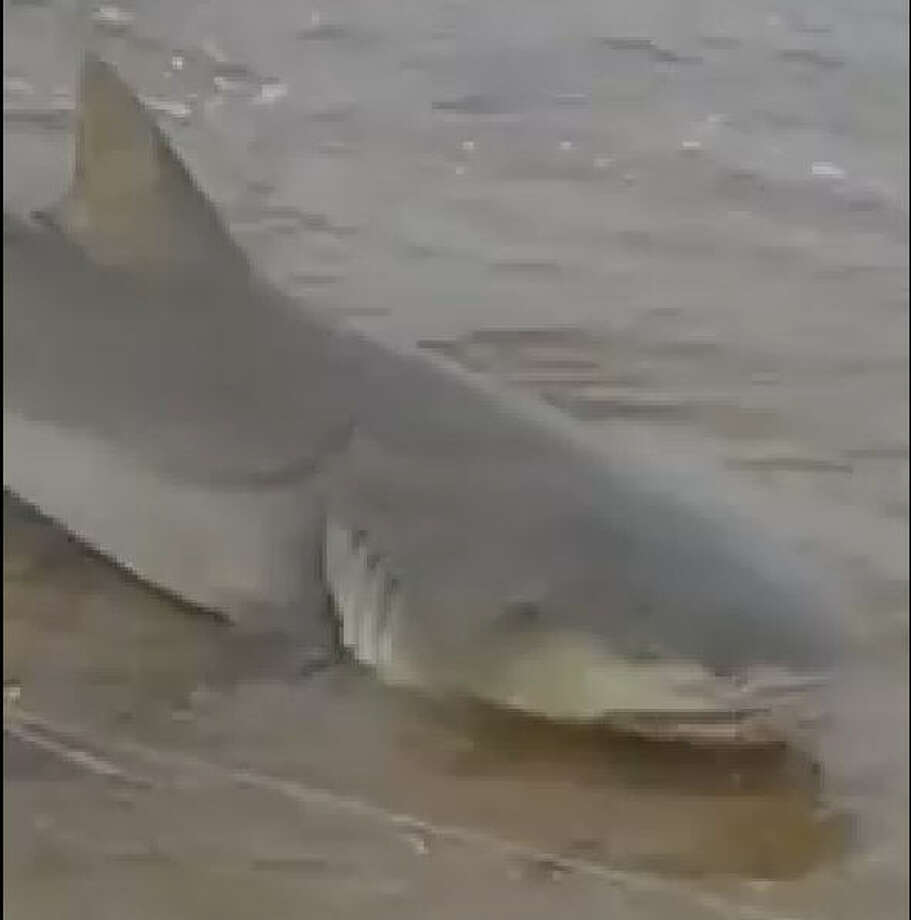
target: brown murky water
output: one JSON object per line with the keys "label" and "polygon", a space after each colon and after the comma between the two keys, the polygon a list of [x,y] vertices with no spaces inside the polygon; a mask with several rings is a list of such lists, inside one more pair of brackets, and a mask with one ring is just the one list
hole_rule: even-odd
{"label": "brown murky water", "polygon": [[726,874],[755,878],[793,878],[844,852],[849,840],[849,818],[824,807],[819,777],[812,765],[783,750],[702,750],[675,744],[651,744],[599,730],[555,726],[477,707],[436,704],[409,694],[383,690],[367,675],[345,665],[313,670],[290,659],[286,649],[260,639],[257,650],[217,621],[203,622],[177,605],[152,596],[9,498],[5,507],[5,659],[26,711],[50,712],[134,738],[297,777],[343,792],[355,792],[390,809],[418,814],[438,823],[480,827],[558,854],[584,856],[611,866],[688,876]]}
{"label": "brown murky water", "polygon": [[322,10],[276,2],[267,10],[224,1],[99,8],[92,26],[64,3],[4,3],[4,207],[22,211],[54,199],[67,180],[74,76],[83,40],[96,41],[145,95],[245,245],[283,288],[378,335],[414,342],[537,393],[601,432],[733,474],[747,504],[819,561],[852,610],[862,652],[832,701],[836,717],[821,746],[821,771],[786,751],[702,751],[541,724],[384,691],[365,675],[275,637],[239,635],[137,585],[16,504],[4,501],[5,905],[14,916],[528,916],[893,918],[907,913],[908,306],[907,293],[907,10],[899,4],[701,4],[685,16],[666,3],[544,5],[340,2]]}
{"label": "brown murky water", "polygon": [[[411,815],[428,825],[403,832],[420,854],[446,843],[449,827],[479,830],[530,849],[506,860],[497,883],[534,886],[595,867],[635,872],[635,878],[684,880],[684,900],[697,917],[716,914],[698,899],[707,892],[740,903],[778,897],[813,878],[829,879],[824,891],[865,853],[853,810],[830,801],[823,776],[806,761],[782,750],[717,751],[643,742],[603,732],[545,725],[486,710],[442,706],[379,688],[370,677],[343,665],[322,669],[269,639],[253,642],[147,591],[9,499],[4,506],[4,673],[7,689],[7,744],[22,742],[15,732],[38,714],[39,738],[63,739],[67,751],[98,751],[118,765],[137,758],[129,744],[140,743],[152,756],[195,757],[223,769],[254,771],[255,782],[286,780],[342,796],[356,796],[392,815]],[[5,753],[5,795],[14,806],[4,826],[8,897],[30,916],[44,916],[37,893],[50,883],[69,891],[68,874],[41,853],[49,849],[65,861],[86,858],[81,850],[107,840],[116,856],[94,854],[98,904],[116,903],[125,864],[152,862],[165,879],[194,871],[187,837],[215,833],[246,840],[246,823],[221,816],[215,830],[204,812],[192,832],[184,822],[184,800],[160,780],[117,793],[139,822],[140,856],[132,858],[109,834],[106,805],[71,816],[72,795],[82,802],[85,782],[98,781],[96,768],[81,762],[62,770],[71,757],[42,759],[31,738],[23,750]],[[220,867],[236,883],[265,860],[298,877],[300,856],[255,854],[238,855],[244,870]],[[328,886],[338,843],[318,829],[307,844],[326,864],[304,870]],[[862,893],[864,910],[893,905],[899,892],[889,888]],[[156,824],[139,817],[153,792],[159,799]],[[206,776],[190,784],[203,797],[222,784]],[[433,909],[434,898],[409,889],[408,904]],[[500,909],[504,896],[495,887],[487,893],[486,909]],[[349,872],[332,910],[344,911]],[[649,900],[643,916],[667,916]],[[256,819],[272,828],[269,808]],[[34,797],[35,783],[54,794]],[[497,849],[485,862],[504,861]],[[660,885],[651,898],[668,897]],[[349,915],[365,915],[363,903]]]}

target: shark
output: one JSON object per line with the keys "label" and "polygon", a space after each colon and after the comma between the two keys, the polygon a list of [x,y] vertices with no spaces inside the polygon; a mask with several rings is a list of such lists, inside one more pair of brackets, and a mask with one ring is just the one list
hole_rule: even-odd
{"label": "shark", "polygon": [[758,523],[736,511],[719,483],[682,479],[658,457],[637,457],[592,436],[564,413],[418,348],[391,345],[311,311],[266,282],[234,240],[166,136],[112,65],[89,54],[81,73],[73,183],[58,205],[27,217],[4,214],[4,487],[140,579],[245,630],[278,630],[300,643],[315,635],[328,608],[340,649],[384,683],[559,720],[600,722],[651,737],[738,742],[774,737],[791,713],[809,713],[809,701],[837,665],[845,649],[819,578]]}

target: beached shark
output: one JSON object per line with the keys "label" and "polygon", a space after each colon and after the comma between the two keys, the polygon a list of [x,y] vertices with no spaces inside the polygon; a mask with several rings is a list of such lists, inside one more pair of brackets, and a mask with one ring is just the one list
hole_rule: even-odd
{"label": "beached shark", "polygon": [[654,458],[639,462],[598,442],[568,416],[419,350],[397,349],[309,312],[260,278],[155,123],[109,64],[89,57],[82,72],[74,183],[62,202],[36,219],[4,218],[4,486],[152,585],[253,629],[288,629],[290,636],[311,634],[329,597],[343,647],[384,681],[474,699],[559,719],[605,720],[643,733],[721,739],[752,738],[781,701],[797,700],[837,662],[840,646],[827,601],[793,556],[732,510],[708,487],[688,484]]}

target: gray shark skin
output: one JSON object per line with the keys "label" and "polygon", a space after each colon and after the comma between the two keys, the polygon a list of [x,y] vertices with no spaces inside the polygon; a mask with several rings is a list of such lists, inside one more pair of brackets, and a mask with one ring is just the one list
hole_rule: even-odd
{"label": "gray shark skin", "polygon": [[109,65],[91,57],[84,66],[75,181],[64,202],[40,223],[4,218],[4,486],[146,581],[252,629],[281,627],[296,636],[314,634],[326,595],[331,596],[345,647],[386,681],[477,698],[556,718],[610,720],[646,733],[749,738],[749,725],[826,674],[838,660],[840,644],[826,601],[794,560],[700,489],[689,490],[661,469],[605,454],[565,417],[423,354],[397,351],[310,315],[257,277],[159,131]]}

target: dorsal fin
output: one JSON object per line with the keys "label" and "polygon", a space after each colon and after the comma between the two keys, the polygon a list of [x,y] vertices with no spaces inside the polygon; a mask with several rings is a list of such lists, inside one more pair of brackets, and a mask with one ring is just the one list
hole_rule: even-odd
{"label": "dorsal fin", "polygon": [[203,195],[155,122],[111,65],[89,54],[83,64],[79,102],[74,180],[66,196],[47,216],[94,260],[106,265],[149,271],[166,271],[217,262],[219,272],[230,266],[246,269],[246,258],[230,237],[210,201]]}

